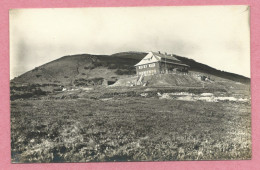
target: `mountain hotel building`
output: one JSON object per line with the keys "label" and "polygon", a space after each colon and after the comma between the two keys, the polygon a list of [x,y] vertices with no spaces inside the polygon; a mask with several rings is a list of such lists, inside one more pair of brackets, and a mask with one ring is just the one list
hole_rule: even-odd
{"label": "mountain hotel building", "polygon": [[182,64],[181,61],[176,58],[172,55],[162,54],[159,52],[158,53],[154,52],[149,52],[140,62],[135,65],[136,69],[136,72],[138,76],[141,75],[148,76],[146,75],[162,74],[167,73],[176,72],[177,70],[183,72],[188,72],[189,66],[185,64]]}

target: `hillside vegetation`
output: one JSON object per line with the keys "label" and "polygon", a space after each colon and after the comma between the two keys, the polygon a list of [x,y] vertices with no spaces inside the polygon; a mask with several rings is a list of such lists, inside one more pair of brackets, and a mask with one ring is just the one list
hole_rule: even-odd
{"label": "hillside vegetation", "polygon": [[[114,84],[114,86],[133,86],[137,80],[136,72],[134,65],[140,61],[147,53],[135,52],[124,52],[122,53],[118,53],[111,55],[98,55],[82,54],[69,56],[65,56],[36,68],[18,77],[11,80],[11,100],[15,100],[21,98],[29,98],[47,95],[66,89],[78,87],[95,87]],[[148,76],[144,79],[146,85],[156,87],[163,86],[196,87],[209,87],[212,89],[229,89],[238,85],[236,83],[241,83],[245,84],[244,89],[248,89],[249,85],[250,79],[242,76],[217,70],[208,66],[187,58],[176,56],[179,59],[184,63],[190,65],[190,70],[188,75],[171,74]],[[201,81],[202,76],[210,78],[210,81]]]}
{"label": "hillside vegetation", "polygon": [[[121,78],[127,77],[127,75],[135,75],[136,73],[134,65],[140,61],[147,53],[135,52],[125,52],[121,53],[117,53],[112,55],[97,55],[83,54],[77,55],[65,56],[36,68],[18,77],[14,78],[11,82],[16,83],[23,83],[38,84],[53,83],[61,85],[78,85],[78,82],[84,81],[93,82],[89,84],[95,84],[95,78],[110,80],[117,80]],[[246,77],[239,75],[218,70],[208,66],[204,64],[199,63],[191,59],[179,56],[174,56],[186,64],[190,66],[190,71],[194,71],[227,79],[243,83],[249,83],[250,79]]]}
{"label": "hillside vegetation", "polygon": [[[144,57],[147,53],[131,52],[124,52],[111,55],[94,55],[86,54],[66,56],[36,68],[16,78],[11,81],[11,157],[13,163],[68,162],[127,161],[161,161],[184,160],[239,160],[251,159],[251,112],[250,79],[239,75],[220,71],[187,58],[176,56],[184,63],[190,65],[191,69],[188,74],[181,73],[171,74],[162,74],[144,77],[142,86],[133,86],[133,82],[137,80],[134,65]],[[111,82],[115,83],[107,86]]]}

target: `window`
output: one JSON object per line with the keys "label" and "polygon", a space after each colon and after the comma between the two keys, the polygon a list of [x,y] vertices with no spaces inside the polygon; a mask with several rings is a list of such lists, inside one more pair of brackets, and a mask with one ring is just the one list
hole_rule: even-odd
{"label": "window", "polygon": [[139,69],[143,69],[143,66],[139,66]]}
{"label": "window", "polygon": [[153,64],[149,64],[149,67],[155,67],[155,63],[151,63]]}
{"label": "window", "polygon": [[147,68],[147,65],[142,66],[145,68]]}

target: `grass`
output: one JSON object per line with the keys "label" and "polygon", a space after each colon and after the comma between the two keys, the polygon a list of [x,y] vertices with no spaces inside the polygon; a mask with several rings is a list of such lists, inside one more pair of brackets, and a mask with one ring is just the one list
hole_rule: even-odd
{"label": "grass", "polygon": [[65,99],[52,99],[16,100],[11,102],[11,114],[12,162],[78,162],[101,161],[158,161],[181,160],[216,160],[251,159],[251,130],[250,103],[224,102],[213,103],[198,101],[181,101],[164,99],[160,100],[152,96],[147,98],[136,96],[131,97],[116,95],[112,99],[102,100],[97,98],[93,99],[86,96],[76,99],[67,98]]}

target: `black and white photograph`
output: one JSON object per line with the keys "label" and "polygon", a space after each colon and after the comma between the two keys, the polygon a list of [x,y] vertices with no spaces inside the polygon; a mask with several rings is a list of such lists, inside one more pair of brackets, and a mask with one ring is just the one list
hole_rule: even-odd
{"label": "black and white photograph", "polygon": [[224,6],[172,6],[150,7],[99,7],[77,8],[45,8],[9,9],[10,64],[11,158],[12,163],[126,162],[155,161],[240,160],[250,160],[252,152],[251,133],[250,43],[250,7],[245,5],[228,5]]}

